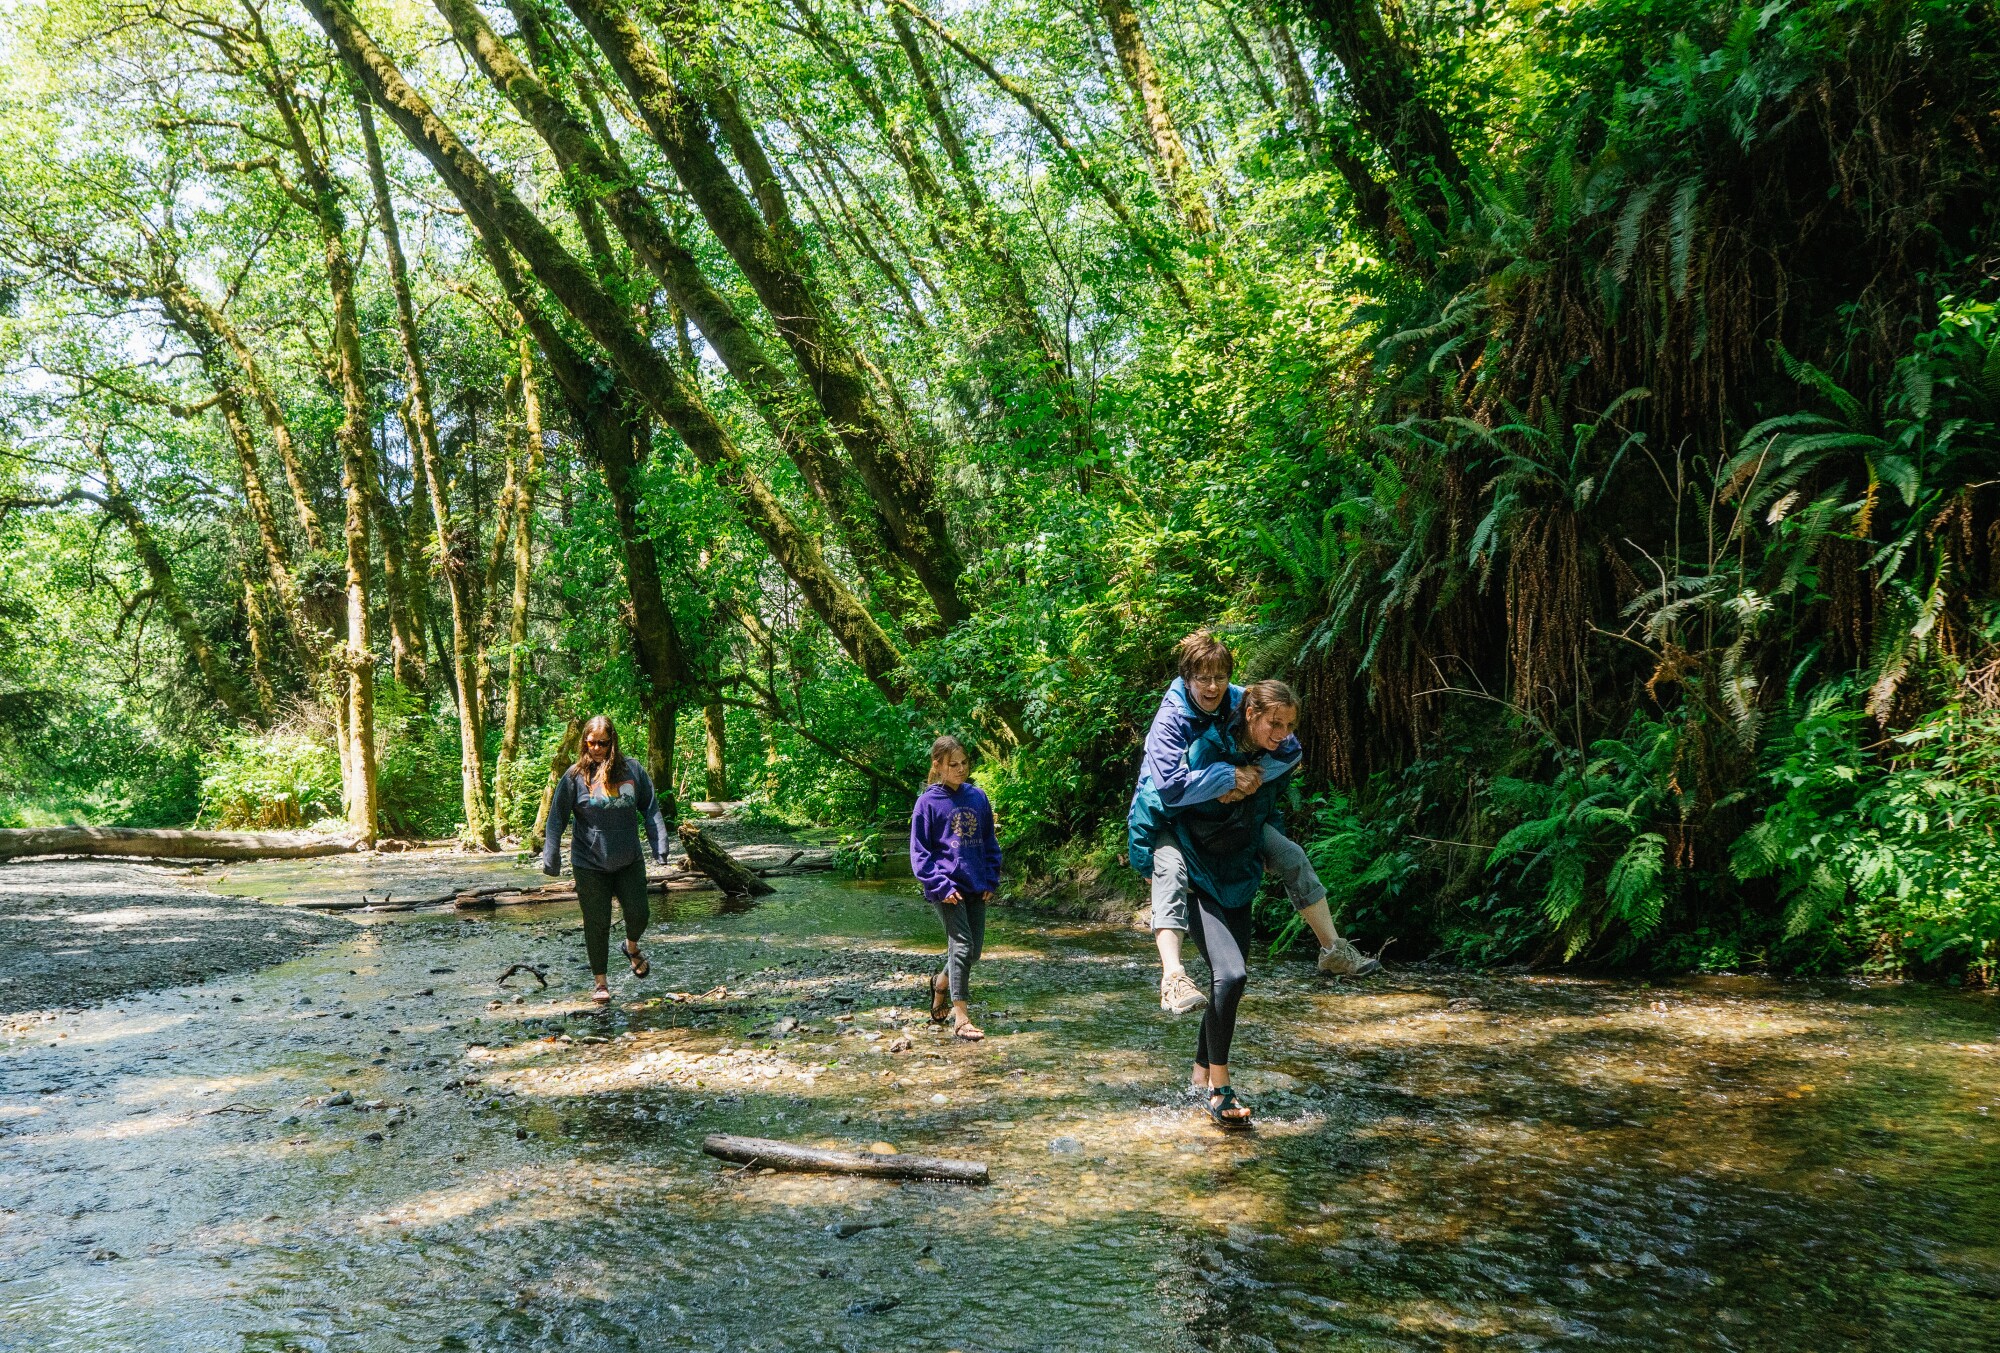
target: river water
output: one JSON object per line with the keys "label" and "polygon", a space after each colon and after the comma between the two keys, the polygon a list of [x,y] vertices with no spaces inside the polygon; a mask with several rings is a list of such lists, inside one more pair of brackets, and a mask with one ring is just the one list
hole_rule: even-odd
{"label": "river water", "polygon": [[[2000,1014],[1991,1000],[1906,989],[1715,979],[1656,985],[1577,977],[1408,971],[1338,988],[1292,957],[1254,967],[1237,1049],[1238,1084],[1260,1113],[1254,1135],[1223,1135],[1180,1094],[1195,1025],[1160,1013],[1144,935],[996,909],[973,995],[990,1040],[954,1045],[913,1009],[941,932],[910,886],[787,879],[780,895],[736,913],[701,895],[678,895],[656,912],[648,980],[613,977],[618,1003],[592,1011],[574,908],[360,915],[349,936],[255,972],[0,1024],[0,1349],[177,1352],[446,1349],[959,1350],[1993,1349],[2000,1304]],[[709,1131],[985,1159],[989,1188],[740,1171],[699,1153]],[[262,865],[261,891],[308,888],[312,864]],[[516,961],[544,968],[550,987],[496,978]]]}

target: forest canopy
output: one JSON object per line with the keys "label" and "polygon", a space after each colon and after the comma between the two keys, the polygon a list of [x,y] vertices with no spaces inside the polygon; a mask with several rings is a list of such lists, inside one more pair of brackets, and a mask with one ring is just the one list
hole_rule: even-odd
{"label": "forest canopy", "polygon": [[1573,4],[1292,0],[433,0],[20,0],[0,23],[0,824],[341,826],[366,838],[456,836],[477,849],[532,836],[550,765],[573,755],[579,719],[608,710],[675,812],[699,798],[847,832],[857,866],[907,811],[940,731],[975,746],[1018,883],[1070,896],[1116,893],[1137,749],[1184,632],[1218,627],[1247,675],[1297,683],[1308,772],[1289,821],[1332,885],[1341,928],[1419,959],[1901,971],[1984,982],[2000,952],[2000,10],[1989,0],[1580,0]]}

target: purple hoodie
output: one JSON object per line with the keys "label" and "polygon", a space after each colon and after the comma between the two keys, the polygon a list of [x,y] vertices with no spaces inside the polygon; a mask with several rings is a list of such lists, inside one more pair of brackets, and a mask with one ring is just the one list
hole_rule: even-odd
{"label": "purple hoodie", "polygon": [[969,781],[953,794],[942,783],[930,785],[918,798],[912,815],[910,843],[911,868],[927,900],[937,904],[955,889],[964,897],[996,890],[1002,861],[990,803],[983,791]]}

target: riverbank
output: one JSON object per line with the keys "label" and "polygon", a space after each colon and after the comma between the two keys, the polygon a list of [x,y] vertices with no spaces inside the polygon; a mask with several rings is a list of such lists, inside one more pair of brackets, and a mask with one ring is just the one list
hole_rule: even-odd
{"label": "riverbank", "polygon": [[349,936],[350,926],[310,913],[283,910],[201,889],[199,868],[127,861],[51,860],[0,864],[0,1014],[86,1007],[146,989],[203,982],[288,961],[316,945]]}

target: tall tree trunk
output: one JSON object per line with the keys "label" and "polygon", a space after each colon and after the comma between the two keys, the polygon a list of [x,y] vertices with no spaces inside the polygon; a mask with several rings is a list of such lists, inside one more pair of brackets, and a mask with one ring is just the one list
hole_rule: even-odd
{"label": "tall tree trunk", "polygon": [[346,648],[342,658],[350,755],[346,802],[348,822],[361,842],[373,844],[378,826],[378,794],[374,721],[374,673],[369,606],[369,546],[370,488],[376,477],[353,271],[344,236],[345,223],[337,188],[310,137],[277,54],[262,33],[259,20],[259,33],[268,62],[260,73],[288,136],[303,186],[300,196],[311,208],[321,236],[323,264],[333,304],[333,362],[344,415],[335,436],[342,455],[346,589]]}
{"label": "tall tree trunk", "polygon": [[1098,0],[1098,7],[1109,28],[1122,73],[1139,108],[1167,197],[1189,232],[1197,236],[1213,233],[1215,220],[1194,181],[1192,167],[1169,109],[1164,84],[1144,37],[1135,8],[1129,0]]}
{"label": "tall tree trunk", "polygon": [[727,773],[726,738],[724,707],[719,697],[711,695],[704,706],[706,790],[710,801],[719,803],[727,801],[729,794]]}
{"label": "tall tree trunk", "polygon": [[717,154],[698,101],[677,85],[628,12],[611,0],[565,0],[603,52],[632,97],[647,128],[714,233],[744,273],[792,353],[870,493],[890,524],[898,553],[917,576],[946,626],[957,624],[972,613],[958,591],[963,566],[950,536],[928,472],[900,447],[890,425],[870,394],[863,368],[817,291],[807,258],[789,227],[773,232],[747,198]]}
{"label": "tall tree trunk", "polygon": [[309,551],[322,552],[329,548],[324,528],[312,501],[312,494],[284,411],[256,355],[230,320],[191,287],[183,287],[178,300],[221,338],[238,365],[248,389],[256,401],[284,470],[301,532]]}
{"label": "tall tree trunk", "polygon": [[85,494],[125,528],[148,579],[148,588],[216,699],[235,722],[254,725],[260,721],[256,703],[206,638],[177,585],[168,559],[136,505],[124,493],[112,461],[100,443],[92,446],[106,488],[105,495]]}
{"label": "tall tree trunk", "polygon": [[518,375],[510,375],[504,384],[502,406],[503,443],[506,460],[502,490],[495,504],[493,535],[481,581],[474,666],[481,683],[482,729],[488,725],[486,711],[494,696],[494,676],[490,660],[491,641],[498,625],[501,597],[500,583],[502,566],[511,562],[510,544],[515,524],[519,466],[523,458],[521,422],[511,413],[520,403]]}
{"label": "tall tree trunk", "polygon": [[271,645],[267,608],[262,595],[262,587],[246,569],[242,576],[246,625],[251,657],[251,672],[253,689],[260,714],[266,717],[276,708],[276,694],[269,676],[270,651]]}
{"label": "tall tree trunk", "polygon": [[518,338],[519,364],[526,456],[515,499],[515,527],[513,537],[513,586],[510,611],[508,672],[502,740],[495,775],[496,814],[504,821],[516,768],[528,673],[527,626],[532,568],[532,533],[535,499],[540,486],[544,439],[531,345],[524,328]]}
{"label": "tall tree trunk", "polygon": [[888,0],[892,4],[920,21],[929,31],[1006,93],[1041,127],[1079,176],[1095,191],[1184,310],[1192,311],[1192,301],[1171,263],[1119,194],[1085,153],[1071,141],[1058,122],[1025,85],[996,68],[992,62],[968,46],[957,35],[907,0]]}
{"label": "tall tree trunk", "polygon": [[1352,197],[1354,214],[1370,235],[1407,265],[1422,273],[1429,270],[1414,253],[1409,230],[1397,214],[1393,200],[1367,163],[1356,154],[1339,131],[1326,127],[1311,81],[1304,68],[1290,30],[1259,7],[1260,30],[1278,62],[1293,114],[1303,140],[1311,151],[1326,158],[1346,184]]}
{"label": "tall tree trunk", "polygon": [[627,587],[626,623],[638,676],[638,693],[648,729],[648,766],[668,817],[676,816],[670,773],[677,711],[689,688],[693,669],[666,596],[656,551],[641,521],[635,476],[651,441],[643,405],[622,379],[591,361],[546,317],[517,270],[498,231],[475,213],[473,219],[480,242],[506,296],[539,344],[588,456],[599,466],[613,507]]}
{"label": "tall tree trunk", "polygon": [[653,780],[661,812],[670,830],[679,819],[678,793],[674,775],[679,705],[648,688],[640,691],[640,700],[648,731],[646,763],[649,777]]}
{"label": "tall tree trunk", "polygon": [[356,103],[394,296],[410,396],[410,422],[414,425],[435,527],[436,559],[445,579],[452,616],[452,665],[461,744],[461,782],[465,841],[488,851],[498,847],[487,803],[479,682],[467,574],[471,564],[455,548],[428,379],[391,194],[368,99],[357,96]]}
{"label": "tall tree trunk", "polygon": [[154,258],[154,293],[174,327],[194,346],[205,376],[216,393],[218,409],[238,460],[247,504],[259,538],[267,574],[281,604],[284,617],[302,659],[309,668],[316,662],[320,649],[301,610],[301,599],[293,572],[290,549],[284,539],[263,476],[261,459],[242,404],[239,381],[246,380],[213,320],[221,314],[183,280],[176,264],[162,254]]}
{"label": "tall tree trunk", "polygon": [[[887,527],[844,460],[812,401],[772,360],[732,304],[709,282],[696,258],[676,237],[607,136],[586,127],[533,71],[518,59],[465,0],[437,0],[458,39],[548,146],[561,166],[606,210],[633,253],[665,290],[671,303],[696,324],[829,514],[858,567],[893,610],[899,609],[895,578],[903,572]],[[515,0],[511,7],[534,60],[544,64],[539,13],[529,5]]]}
{"label": "tall tree trunk", "polygon": [[1299,6],[1342,69],[1342,87],[1358,123],[1381,148],[1427,224],[1440,236],[1449,228],[1454,200],[1464,205],[1470,193],[1470,177],[1440,114],[1423,98],[1416,79],[1414,55],[1390,29],[1376,0],[1300,0]]}
{"label": "tall tree trunk", "polygon": [[1089,416],[1070,378],[1068,366],[1058,352],[1032,301],[1024,274],[1002,236],[994,208],[980,181],[955,117],[945,102],[921,45],[904,12],[891,7],[887,16],[911,67],[916,86],[953,173],[965,211],[979,245],[992,264],[995,298],[1009,325],[1042,366],[1043,378],[1056,398],[1059,413],[1071,430],[1077,449],[1087,451],[1095,442]]}
{"label": "tall tree trunk", "polygon": [[389,498],[384,473],[385,455],[378,449],[370,458],[367,489],[372,517],[383,539],[382,577],[387,601],[386,612],[390,623],[392,672],[399,683],[408,685],[421,680],[426,649],[412,599],[412,590],[423,585],[409,573],[400,515]]}
{"label": "tall tree trunk", "polygon": [[530,851],[539,852],[544,845],[546,826],[554,793],[566,768],[573,762],[580,748],[583,719],[573,715],[568,721],[564,737],[551,761],[536,817],[525,844]]}
{"label": "tall tree trunk", "polygon": [[[817,546],[744,459],[731,438],[663,355],[635,329],[623,308],[534,215],[446,126],[339,0],[306,0],[307,8],[340,50],[343,59],[413,144],[433,164],[482,234],[497,242],[511,243],[565,308],[611,356],[636,393],[733,492],[748,523],[845,650],[890,699],[900,697],[900,685],[891,675],[902,661],[882,628],[827,566]],[[535,333],[547,355],[552,328],[544,322]]]}

